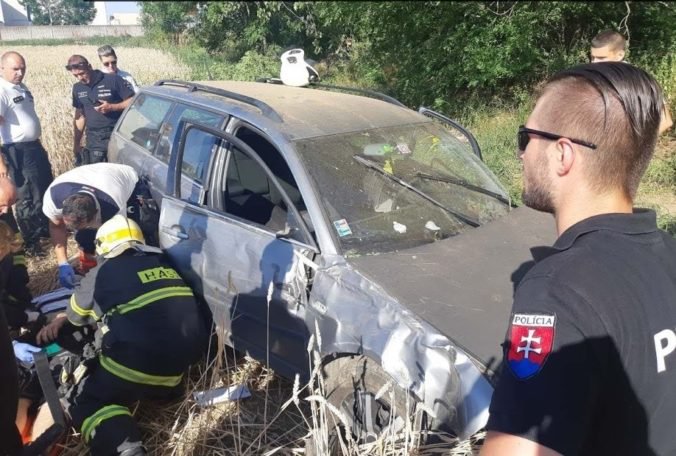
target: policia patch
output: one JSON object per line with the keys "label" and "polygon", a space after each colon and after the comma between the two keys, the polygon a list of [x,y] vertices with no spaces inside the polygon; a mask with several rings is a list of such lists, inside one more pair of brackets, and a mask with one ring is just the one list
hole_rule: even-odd
{"label": "policia patch", "polygon": [[518,379],[523,380],[536,375],[542,368],[552,350],[555,333],[556,316],[544,314],[529,314],[519,313],[513,314],[510,329],[509,351],[507,355],[507,361],[511,370]]}

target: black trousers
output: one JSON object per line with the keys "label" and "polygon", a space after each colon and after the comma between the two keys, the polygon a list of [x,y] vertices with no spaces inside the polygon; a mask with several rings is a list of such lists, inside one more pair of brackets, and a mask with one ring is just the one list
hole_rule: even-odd
{"label": "black trousers", "polygon": [[49,237],[49,229],[48,220],[42,211],[42,205],[44,194],[53,180],[52,170],[47,154],[39,140],[28,142],[3,145],[1,150],[8,164],[11,176],[17,187],[17,198],[15,215],[26,246],[31,246],[37,243],[41,237]]}
{"label": "black trousers", "polygon": [[114,127],[106,127],[104,128],[98,128],[86,129],[86,145],[82,150],[80,156],[76,158],[76,166],[91,164],[102,162],[107,162],[107,152],[108,144]]}
{"label": "black trousers", "polygon": [[87,375],[71,392],[68,398],[68,410],[74,425],[82,434],[83,439],[89,444],[91,456],[111,456],[119,454],[125,450],[142,446],[141,434],[128,408],[133,402],[143,399],[165,399],[175,397],[183,390],[182,386],[170,387],[146,385],[129,382],[110,373],[96,361],[89,365]]}

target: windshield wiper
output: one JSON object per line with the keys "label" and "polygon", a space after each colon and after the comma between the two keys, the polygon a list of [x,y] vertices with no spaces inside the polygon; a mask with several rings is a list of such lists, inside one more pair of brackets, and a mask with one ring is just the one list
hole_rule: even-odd
{"label": "windshield wiper", "polygon": [[360,163],[378,172],[382,175],[408,189],[440,208],[451,214],[468,225],[475,227],[480,226],[480,223],[476,220],[469,216],[453,210],[445,206],[430,196],[408,183],[386,171],[376,163],[370,160],[364,158],[357,155],[353,155],[353,158]]}
{"label": "windshield wiper", "polygon": [[461,179],[450,177],[445,177],[435,176],[417,171],[416,176],[417,177],[428,180],[436,181],[458,185],[462,187],[491,197],[512,207],[517,207],[512,205],[511,201],[500,194],[472,184]]}

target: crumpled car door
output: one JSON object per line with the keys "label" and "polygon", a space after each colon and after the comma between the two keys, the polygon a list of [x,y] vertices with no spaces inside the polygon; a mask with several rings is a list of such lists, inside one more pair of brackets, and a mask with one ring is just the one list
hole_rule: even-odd
{"label": "crumpled car door", "polygon": [[[177,159],[179,163],[184,138],[196,129],[221,138],[255,161],[286,200],[285,228],[275,231],[228,213],[226,208],[200,207],[175,197],[167,197],[163,203],[160,224],[160,241],[179,269],[204,298],[209,306],[220,333],[228,343],[267,363],[281,374],[290,376],[309,369],[306,348],[310,333],[305,323],[305,313],[309,289],[308,274],[303,258],[312,258],[318,251],[306,226],[297,210],[265,164],[247,145],[232,135],[200,125],[186,124]],[[227,160],[216,160],[209,184],[202,190],[207,194],[223,192],[226,186],[225,171]],[[174,194],[180,194],[176,185]]]}

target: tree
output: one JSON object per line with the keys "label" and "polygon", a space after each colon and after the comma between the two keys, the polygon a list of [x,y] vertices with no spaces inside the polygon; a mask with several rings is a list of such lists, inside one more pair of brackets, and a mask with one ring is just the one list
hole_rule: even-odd
{"label": "tree", "polygon": [[470,98],[504,100],[531,92],[532,86],[561,68],[586,61],[591,38],[604,29],[617,29],[630,37],[629,60],[669,81],[674,81],[672,59],[676,52],[676,6],[668,2],[532,2],[510,1],[458,2],[427,1],[421,2],[326,1],[322,2],[297,1],[147,2],[142,3],[146,31],[159,30],[166,35],[188,30],[197,43],[228,62],[237,62],[248,51],[269,56],[272,48],[302,47],[314,59],[345,72],[360,84],[390,93],[412,107],[421,104],[448,112],[462,109]]}
{"label": "tree", "polygon": [[[634,62],[646,54],[660,59],[674,51],[676,40],[676,7],[666,2],[520,2],[516,1],[470,2],[427,2],[306,2],[316,19],[318,30],[337,30],[352,37],[355,42],[369,43],[358,65],[364,73],[379,73],[381,86],[409,105],[425,104],[440,107],[444,104],[462,105],[465,97],[477,95],[485,100],[493,96],[504,97],[509,91],[520,86],[526,89],[561,68],[586,61],[591,38],[604,29],[620,29],[631,34],[630,59]],[[335,34],[331,37],[336,46],[341,37]]]}
{"label": "tree", "polygon": [[270,45],[276,45],[282,48],[293,46],[304,47],[310,44],[308,28],[312,15],[302,16],[294,6],[299,2],[258,1],[256,2],[202,2],[193,33],[198,42],[211,52],[222,52],[227,59],[235,61],[242,57],[247,51],[254,51],[261,54],[266,54]]}
{"label": "tree", "polygon": [[178,44],[180,35],[190,27],[194,25],[198,9],[198,2],[191,1],[179,2],[170,1],[166,2],[139,2],[141,6],[141,22],[148,35],[152,37],[168,40],[171,44]]}
{"label": "tree", "polygon": [[94,18],[96,14],[96,10],[93,2],[89,2],[82,0],[20,0],[20,3],[26,8],[29,18],[34,25],[82,25],[89,24]]}

